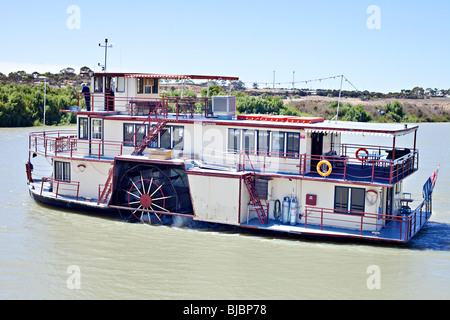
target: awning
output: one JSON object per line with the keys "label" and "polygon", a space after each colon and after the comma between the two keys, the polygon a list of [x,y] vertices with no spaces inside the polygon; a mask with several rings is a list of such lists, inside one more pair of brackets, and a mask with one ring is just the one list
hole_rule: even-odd
{"label": "awning", "polygon": [[240,79],[237,77],[220,76],[200,75],[178,75],[156,74],[145,74],[133,73],[131,74],[125,74],[125,77],[130,78],[147,78],[168,79],[181,80],[185,79],[200,80],[215,80],[236,81]]}
{"label": "awning", "polygon": [[109,77],[116,77],[139,78],[149,78],[164,79],[181,80],[185,79],[200,80],[215,80],[236,81],[240,79],[237,77],[222,76],[206,75],[180,75],[160,74],[138,73],[106,73],[99,72],[95,73],[81,73],[83,74],[92,76]]}
{"label": "awning", "polygon": [[370,135],[392,137],[402,136],[413,132],[419,129],[417,125],[391,123],[364,123],[358,122],[336,121],[326,121],[328,122],[319,123],[312,127],[305,128],[306,133],[337,133],[353,135]]}

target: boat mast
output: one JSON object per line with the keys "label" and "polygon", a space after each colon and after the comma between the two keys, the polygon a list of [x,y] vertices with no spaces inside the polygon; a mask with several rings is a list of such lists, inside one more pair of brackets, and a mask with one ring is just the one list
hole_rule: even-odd
{"label": "boat mast", "polygon": [[339,94],[338,101],[337,111],[336,115],[331,119],[336,121],[334,122],[337,122],[339,113],[340,102],[341,98],[342,87],[343,81],[344,76],[342,75],[340,75],[341,79]]}
{"label": "boat mast", "polygon": [[[113,45],[112,44],[108,45],[108,39],[105,39],[105,45],[101,45],[101,43],[99,43],[99,47],[104,47],[105,49],[105,62],[103,66],[102,67],[104,72],[106,73],[107,69],[107,51],[108,47],[111,48],[112,48]],[[97,65],[101,66],[100,63]]]}

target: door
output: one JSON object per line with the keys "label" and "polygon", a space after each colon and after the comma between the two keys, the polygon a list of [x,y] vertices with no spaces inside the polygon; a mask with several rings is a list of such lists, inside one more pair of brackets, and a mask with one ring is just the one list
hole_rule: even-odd
{"label": "door", "polygon": [[393,187],[389,187],[391,188],[386,188],[386,201],[385,205],[386,211],[386,215],[392,215],[393,213],[393,201],[394,196],[393,191],[394,191]]}
{"label": "door", "polygon": [[316,171],[316,167],[320,160],[320,157],[323,153],[323,133],[312,133],[311,136],[311,171]]}
{"label": "door", "polygon": [[91,156],[99,157],[103,155],[104,154],[103,135],[103,120],[101,119],[97,119],[93,118],[95,119],[91,119],[91,137],[89,145],[90,146],[89,150]]}
{"label": "door", "polygon": [[105,77],[105,96],[104,107],[105,111],[114,111],[114,89],[113,78],[111,77]]}

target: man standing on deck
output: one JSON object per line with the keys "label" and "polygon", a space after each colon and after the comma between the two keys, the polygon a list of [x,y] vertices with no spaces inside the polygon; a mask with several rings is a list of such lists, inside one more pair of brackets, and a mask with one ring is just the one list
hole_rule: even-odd
{"label": "man standing on deck", "polygon": [[90,90],[87,84],[83,84],[82,93],[84,93],[85,97],[86,107],[87,111],[90,111]]}

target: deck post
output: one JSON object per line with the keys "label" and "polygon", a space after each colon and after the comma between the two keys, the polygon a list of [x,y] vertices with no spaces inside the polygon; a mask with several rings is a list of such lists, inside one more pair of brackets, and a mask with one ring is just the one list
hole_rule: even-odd
{"label": "deck post", "polygon": [[393,144],[392,159],[391,158],[392,162],[395,158],[395,150],[396,138],[394,135],[393,140]]}

